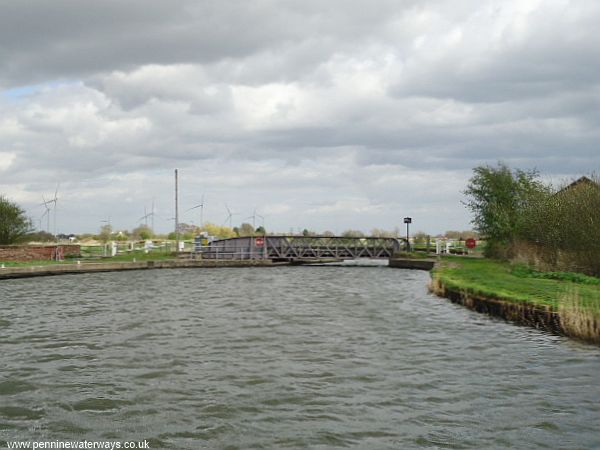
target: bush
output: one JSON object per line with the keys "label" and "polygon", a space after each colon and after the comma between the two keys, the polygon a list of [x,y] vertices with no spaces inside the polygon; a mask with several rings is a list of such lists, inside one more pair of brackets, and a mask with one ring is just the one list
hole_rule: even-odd
{"label": "bush", "polygon": [[16,204],[10,201],[5,196],[0,196],[0,245],[7,245],[16,243],[24,239],[26,235],[30,232],[32,227],[30,219],[25,216],[25,211]]}

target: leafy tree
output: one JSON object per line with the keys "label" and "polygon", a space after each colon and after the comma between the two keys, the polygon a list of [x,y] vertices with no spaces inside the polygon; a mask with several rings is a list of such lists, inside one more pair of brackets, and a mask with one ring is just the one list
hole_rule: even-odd
{"label": "leafy tree", "polygon": [[376,228],[372,229],[370,233],[372,237],[383,238],[395,238],[399,236],[399,230],[397,227],[393,230],[388,230]]}
{"label": "leafy tree", "polygon": [[582,178],[583,182],[578,182],[565,186],[557,192],[538,204],[530,213],[524,235],[527,240],[543,250],[541,255],[545,261],[554,270],[579,271],[598,276],[600,271],[600,222],[598,212],[600,208],[600,181],[596,179]]}
{"label": "leafy tree", "polygon": [[470,209],[474,216],[472,221],[477,232],[484,236],[487,242],[486,249],[486,256],[497,257],[505,257],[510,256],[510,248],[515,239],[523,234],[527,227],[528,213],[532,209],[549,195],[549,188],[539,181],[537,171],[523,171],[518,169],[513,172],[508,166],[499,163],[497,167],[483,166],[476,167],[465,192],[469,199],[465,204]]}
{"label": "leafy tree", "polygon": [[205,222],[202,227],[201,231],[207,232],[209,236],[213,236],[220,239],[230,238],[237,236],[233,229],[227,226],[220,226],[209,222]]}
{"label": "leafy tree", "polygon": [[426,244],[429,239],[430,241],[430,236],[426,233],[422,231],[418,231],[413,234],[413,242],[416,244]]}
{"label": "leafy tree", "polygon": [[39,231],[35,232],[31,232],[25,235],[22,240],[26,242],[51,242],[55,241],[55,237],[51,233],[44,231]]}
{"label": "leafy tree", "polygon": [[471,238],[476,238],[478,237],[478,233],[472,230],[461,230],[463,231],[455,230],[449,230],[444,233],[445,237],[450,238],[448,239],[465,240]]}
{"label": "leafy tree", "polygon": [[25,216],[25,212],[21,207],[7,199],[6,197],[0,195],[0,245],[7,245],[16,243],[22,240],[26,234],[32,230],[31,220]]}
{"label": "leafy tree", "polygon": [[349,229],[350,230],[345,230],[341,235],[342,237],[355,238],[360,238],[365,237],[364,233],[363,232],[359,230],[355,230]]}
{"label": "leafy tree", "polygon": [[153,233],[151,229],[151,228],[146,225],[141,225],[131,230],[131,234],[134,239],[138,239],[145,240],[150,239],[153,237]]}
{"label": "leafy tree", "polygon": [[264,227],[262,226],[260,226],[256,228],[255,234],[258,235],[266,235],[266,231]]}
{"label": "leafy tree", "polygon": [[105,243],[109,241],[111,237],[113,230],[111,225],[110,224],[106,224],[102,226],[101,226],[99,235],[98,236],[99,240],[100,240]]}
{"label": "leafy tree", "polygon": [[239,228],[239,230],[238,234],[240,237],[253,236],[254,234],[254,228],[251,224],[247,223],[242,223]]}
{"label": "leafy tree", "polygon": [[130,240],[131,236],[129,232],[126,230],[122,230],[115,233],[114,240],[122,242],[126,242],[126,241]]}

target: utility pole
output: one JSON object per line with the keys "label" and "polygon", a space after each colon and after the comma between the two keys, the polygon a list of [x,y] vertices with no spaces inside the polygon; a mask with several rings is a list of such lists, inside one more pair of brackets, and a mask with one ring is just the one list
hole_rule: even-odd
{"label": "utility pole", "polygon": [[175,222],[176,244],[176,253],[179,253],[180,244],[179,223],[179,219],[178,196],[178,169],[175,169]]}

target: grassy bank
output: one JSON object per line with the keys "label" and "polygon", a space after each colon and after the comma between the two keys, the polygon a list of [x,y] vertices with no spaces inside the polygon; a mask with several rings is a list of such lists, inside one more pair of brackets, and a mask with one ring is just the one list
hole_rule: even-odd
{"label": "grassy bank", "polygon": [[557,316],[561,333],[590,341],[600,342],[600,279],[582,276],[578,274],[554,272],[550,273],[532,271],[522,266],[516,266],[506,262],[475,258],[445,257],[432,274],[432,290],[440,295],[449,296],[449,294],[462,297],[463,303],[472,303],[473,299],[486,299],[503,303],[507,310],[518,311],[538,311]]}
{"label": "grassy bank", "polygon": [[7,267],[48,266],[46,265],[67,264],[73,264],[79,261],[82,263],[90,262],[99,263],[128,262],[137,261],[158,261],[176,259],[176,257],[169,253],[154,251],[147,253],[139,251],[117,255],[113,257],[105,257],[99,256],[75,258],[67,258],[61,261],[47,260],[12,261],[0,261],[0,265]]}

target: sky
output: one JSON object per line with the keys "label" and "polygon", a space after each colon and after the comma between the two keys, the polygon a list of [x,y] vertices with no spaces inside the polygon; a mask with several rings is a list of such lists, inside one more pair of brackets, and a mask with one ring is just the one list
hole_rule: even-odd
{"label": "sky", "polygon": [[87,2],[76,0],[0,0],[0,193],[23,206],[37,228],[47,229],[42,198],[52,198],[58,183],[57,231],[63,233],[97,232],[108,219],[115,229],[133,229],[154,203],[156,232],[174,229],[174,168],[179,170],[180,221],[200,225],[200,208],[187,211],[204,200],[204,220],[223,225],[231,208],[234,224],[250,221],[255,209],[268,230],[284,232],[303,230],[332,231],[403,228],[403,217],[413,217],[413,229],[434,234],[472,227],[463,192],[475,166],[501,161],[515,168],[539,170],[545,179],[556,184],[600,171],[600,3],[596,0],[219,0],[107,0]]}

